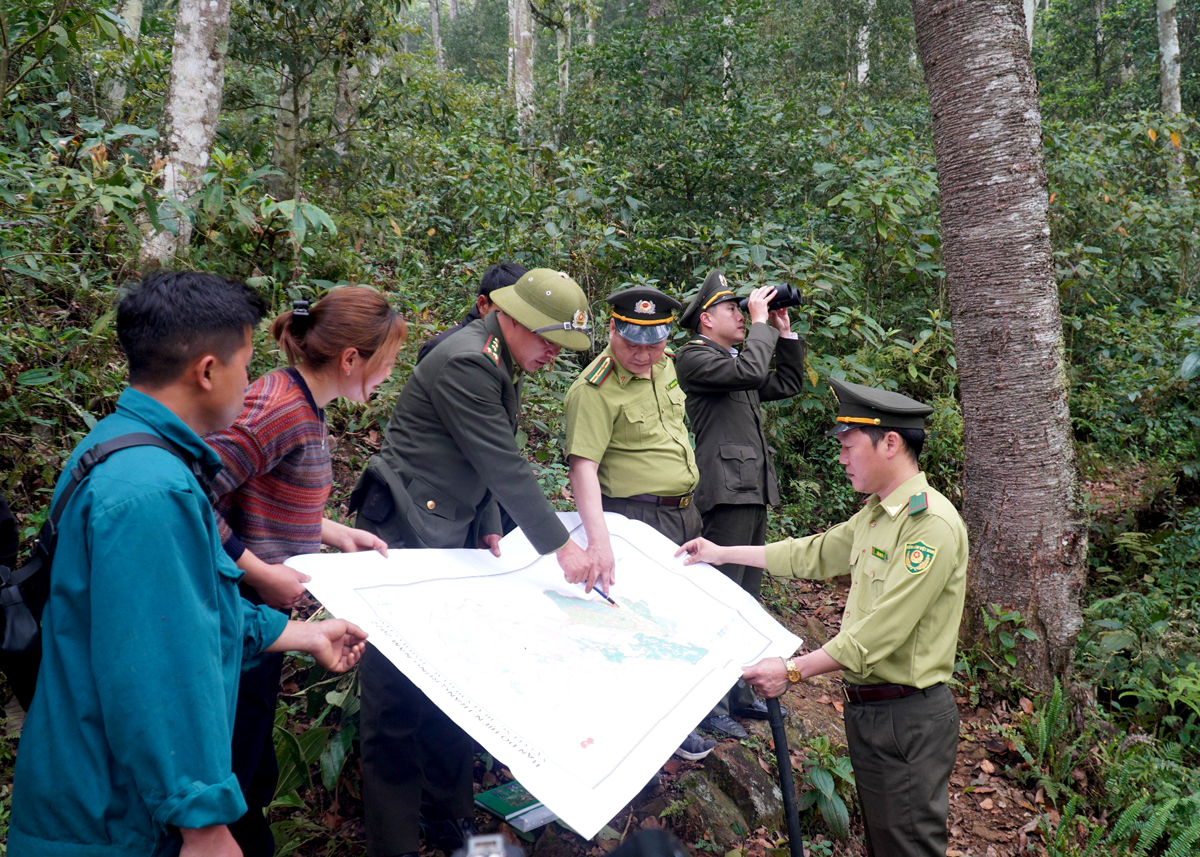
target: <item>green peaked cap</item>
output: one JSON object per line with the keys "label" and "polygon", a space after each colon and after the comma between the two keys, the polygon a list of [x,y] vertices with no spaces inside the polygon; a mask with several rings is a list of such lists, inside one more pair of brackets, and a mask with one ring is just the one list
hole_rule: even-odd
{"label": "green peaked cap", "polygon": [[843,432],[866,425],[871,425],[895,429],[924,429],[924,418],[933,412],[933,408],[919,401],[895,392],[830,378],[829,383],[838,402],[838,413],[835,426],[825,434],[832,437]]}
{"label": "green peaked cap", "polygon": [[587,350],[591,345],[591,322],[588,311],[587,297],[579,285],[567,273],[540,268],[527,271],[515,284],[492,291],[490,300],[513,319],[533,332],[561,346],[578,351]]}

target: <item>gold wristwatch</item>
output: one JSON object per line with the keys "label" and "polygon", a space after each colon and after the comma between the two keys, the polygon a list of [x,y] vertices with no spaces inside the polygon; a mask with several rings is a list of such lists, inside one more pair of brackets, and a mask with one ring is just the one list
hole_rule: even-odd
{"label": "gold wristwatch", "polygon": [[788,682],[792,684],[799,683],[802,679],[802,675],[793,658],[789,658],[784,661]]}

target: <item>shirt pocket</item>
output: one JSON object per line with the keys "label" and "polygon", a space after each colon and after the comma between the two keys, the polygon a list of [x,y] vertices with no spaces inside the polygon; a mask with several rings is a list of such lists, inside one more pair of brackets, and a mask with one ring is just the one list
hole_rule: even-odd
{"label": "shirt pocket", "polygon": [[874,555],[872,545],[856,545],[851,557],[851,575],[857,589],[857,603],[861,613],[868,614],[874,611],[876,604],[883,594],[886,585],[887,563]]}
{"label": "shirt pocket", "polygon": [[666,397],[668,403],[666,408],[672,418],[682,421],[684,418],[686,402],[686,393],[677,385],[667,390]]}
{"label": "shirt pocket", "polygon": [[719,451],[727,489],[734,492],[753,491],[759,488],[759,477],[762,465],[756,447],[745,444],[720,444]]}
{"label": "shirt pocket", "polygon": [[650,399],[643,399],[622,407],[613,432],[616,440],[625,446],[637,447],[645,440],[649,439],[651,428],[651,421],[656,410],[655,403]]}

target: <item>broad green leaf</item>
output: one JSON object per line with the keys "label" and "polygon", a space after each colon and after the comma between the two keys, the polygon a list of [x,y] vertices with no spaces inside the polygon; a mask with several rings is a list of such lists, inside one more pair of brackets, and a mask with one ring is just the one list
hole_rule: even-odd
{"label": "broad green leaf", "polygon": [[822,768],[814,768],[808,772],[807,778],[812,785],[820,792],[825,795],[833,795],[835,790],[835,785],[832,775],[827,771]]}
{"label": "broad green leaf", "polygon": [[1187,355],[1182,364],[1180,370],[1180,376],[1184,381],[1189,381],[1196,377],[1200,372],[1200,350],[1196,350]]}
{"label": "broad green leaf", "polygon": [[17,377],[17,383],[26,386],[40,386],[55,382],[62,376],[57,370],[43,368],[41,369],[33,369],[20,373]]}

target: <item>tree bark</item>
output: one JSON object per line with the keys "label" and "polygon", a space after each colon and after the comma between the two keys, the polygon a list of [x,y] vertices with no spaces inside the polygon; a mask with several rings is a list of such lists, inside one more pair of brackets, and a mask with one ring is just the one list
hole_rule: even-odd
{"label": "tree bark", "polygon": [[339,69],[336,82],[334,104],[332,112],[333,149],[339,156],[344,158],[349,153],[352,130],[357,120],[358,98],[361,81],[361,72],[355,62],[346,57]]}
{"label": "tree bark", "polygon": [[270,177],[269,192],[278,200],[294,199],[299,195],[300,185],[303,126],[308,119],[310,100],[310,86],[309,73],[304,69],[287,66],[282,72],[274,151],[272,160],[274,166],[282,175]]}
{"label": "tree bark", "polygon": [[1087,531],[1080,509],[1057,289],[1053,274],[1039,102],[1020,0],[912,0],[918,48],[930,99],[940,200],[944,260],[950,299],[963,414],[965,470],[964,515],[972,541],[964,632],[972,642],[986,642],[980,612],[992,603],[1018,611],[1039,640],[1019,642],[1019,673],[1032,687],[1045,688],[1070,672],[1075,641],[1081,626],[1080,597],[1085,580]]}
{"label": "tree bark", "polygon": [[866,84],[870,75],[870,54],[871,32],[875,10],[875,0],[867,0],[863,5],[865,20],[863,24],[857,28],[855,39],[856,63],[856,83],[860,87]]}
{"label": "tree bark", "polygon": [[1023,0],[1024,19],[1027,41],[1032,48],[1035,16],[1038,0]]}
{"label": "tree bark", "polygon": [[[199,187],[210,157],[210,151],[217,129],[222,100],[231,0],[178,0],[170,80],[163,111],[162,147],[160,158],[165,162],[162,171],[162,197],[175,197],[185,207]],[[166,265],[176,253],[190,242],[192,226],[187,216],[173,215],[177,234],[167,231],[155,232],[148,227],[139,256],[142,271],[151,271]]]}
{"label": "tree bark", "polygon": [[[110,122],[118,122],[122,113],[126,92],[126,81],[123,68],[121,73],[110,81],[105,91],[105,112]],[[135,47],[140,39],[140,28],[143,12],[143,0],[124,0],[119,9],[119,14],[125,23],[126,36]]]}
{"label": "tree bark", "polygon": [[507,0],[508,6],[508,14],[509,36],[508,43],[507,88],[510,93],[514,93],[515,81],[515,67],[516,47],[518,39],[517,31],[518,15],[517,7],[519,0]]}
{"label": "tree bark", "polygon": [[430,18],[430,35],[434,50],[436,67],[441,71],[445,71],[445,56],[441,33],[440,0],[429,0]]}
{"label": "tree bark", "polygon": [[1158,31],[1161,107],[1163,113],[1169,116],[1178,115],[1181,111],[1180,74],[1181,67],[1176,8],[1176,0],[1157,0],[1157,27]]}
{"label": "tree bark", "polygon": [[448,16],[450,21],[456,20],[458,13],[458,4],[457,0],[448,0]]}
{"label": "tree bark", "polygon": [[595,47],[596,43],[596,14],[589,8],[587,15],[586,28],[586,43],[588,47]]}
{"label": "tree bark", "polygon": [[535,97],[534,64],[535,37],[530,0],[514,0],[515,15],[514,28],[515,39],[513,76],[514,82],[514,94],[519,128],[522,136],[527,138],[530,133],[535,116],[534,95]]}
{"label": "tree bark", "polygon": [[572,38],[572,23],[570,7],[568,2],[563,8],[562,15],[562,26],[556,30],[556,42],[558,66],[558,117],[564,117],[566,113],[566,107],[570,86],[570,50]]}

